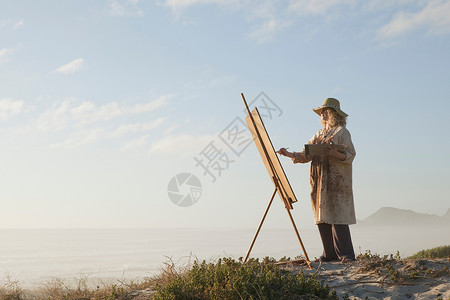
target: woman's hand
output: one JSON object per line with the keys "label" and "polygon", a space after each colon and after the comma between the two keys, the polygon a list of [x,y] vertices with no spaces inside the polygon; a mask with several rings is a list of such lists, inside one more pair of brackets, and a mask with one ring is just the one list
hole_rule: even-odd
{"label": "woman's hand", "polygon": [[288,151],[287,152],[286,148],[281,148],[276,152],[281,155],[286,156],[286,155]]}
{"label": "woman's hand", "polygon": [[287,148],[280,148],[277,152],[278,154],[292,158],[294,157],[293,153],[290,152],[285,149]]}
{"label": "woman's hand", "polygon": [[329,147],[324,151],[328,154],[327,155],[335,158],[342,161],[346,159],[346,154],[338,151],[334,148],[333,147]]}

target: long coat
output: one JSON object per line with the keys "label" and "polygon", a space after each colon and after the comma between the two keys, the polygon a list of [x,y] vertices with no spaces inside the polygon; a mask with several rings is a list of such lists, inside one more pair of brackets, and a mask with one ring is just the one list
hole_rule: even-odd
{"label": "long coat", "polygon": [[310,140],[307,144],[317,144],[332,143],[345,145],[345,150],[346,158],[342,161],[333,157],[323,155],[305,156],[305,149],[301,152],[294,152],[293,163],[306,163],[311,161],[310,181],[311,185],[311,199],[315,223],[342,224],[356,224],[352,185],[352,163],[356,154],[351,138],[350,132],[344,126],[339,126],[331,129],[328,133],[323,129],[319,130]]}

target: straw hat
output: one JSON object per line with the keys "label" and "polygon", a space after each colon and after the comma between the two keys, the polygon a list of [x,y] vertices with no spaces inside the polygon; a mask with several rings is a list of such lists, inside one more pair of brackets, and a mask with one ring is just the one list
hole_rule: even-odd
{"label": "straw hat", "polygon": [[326,98],[321,106],[317,108],[313,108],[313,111],[320,115],[322,109],[327,108],[333,108],[337,113],[343,117],[347,117],[348,115],[340,109],[340,103],[337,99],[333,98]]}

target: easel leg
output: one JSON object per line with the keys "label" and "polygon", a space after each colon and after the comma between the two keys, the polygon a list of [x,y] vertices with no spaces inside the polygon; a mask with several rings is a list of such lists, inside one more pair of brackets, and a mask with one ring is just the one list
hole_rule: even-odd
{"label": "easel leg", "polygon": [[290,218],[292,224],[296,233],[298,239],[300,243],[302,249],[305,256],[306,262],[308,265],[310,269],[311,267],[311,266],[309,258],[305,249],[302,241],[298,231],[295,223],[289,209],[287,207],[286,210]]}
{"label": "easel leg", "polygon": [[268,212],[270,207],[272,203],[277,190],[278,189],[275,189],[268,205],[256,233],[254,237],[250,247],[244,260],[244,264],[246,262],[249,256],[255,242],[261,228]]}

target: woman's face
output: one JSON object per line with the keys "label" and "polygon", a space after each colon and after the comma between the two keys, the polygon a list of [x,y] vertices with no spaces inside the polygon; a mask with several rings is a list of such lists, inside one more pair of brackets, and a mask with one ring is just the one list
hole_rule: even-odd
{"label": "woman's face", "polygon": [[322,121],[326,123],[329,119],[329,108],[326,108],[322,109],[320,113],[321,119]]}

